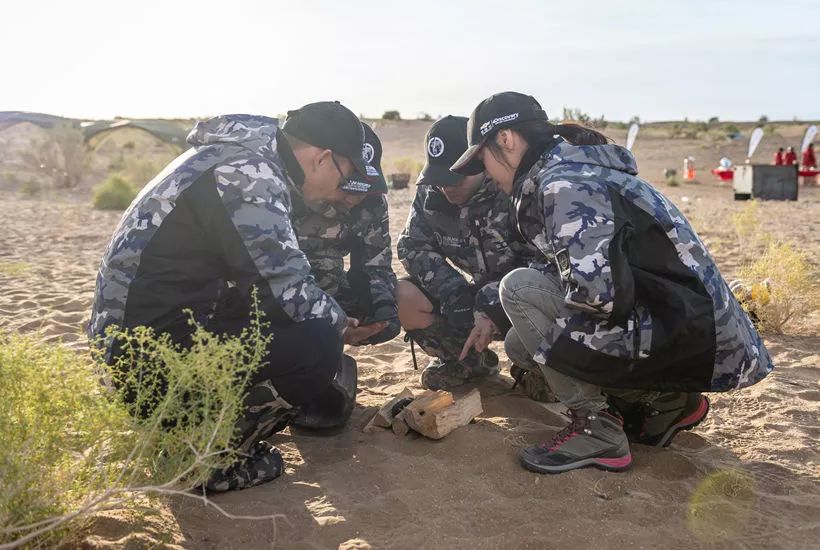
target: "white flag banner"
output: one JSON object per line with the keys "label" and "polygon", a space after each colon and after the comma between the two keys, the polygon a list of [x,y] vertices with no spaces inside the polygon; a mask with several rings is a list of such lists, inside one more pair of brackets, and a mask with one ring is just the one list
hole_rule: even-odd
{"label": "white flag banner", "polygon": [[628,131],[626,143],[626,149],[631,150],[633,146],[639,130],[639,125],[636,123],[632,123],[629,128]]}
{"label": "white flag banner", "polygon": [[747,159],[751,158],[763,137],[764,133],[763,128],[757,127],[752,131],[749,142],[749,146],[748,150]]}
{"label": "white flag banner", "polygon": [[814,139],[818,131],[817,125],[811,125],[807,130],[803,140],[801,148],[801,152],[805,152],[807,150],[808,146]]}

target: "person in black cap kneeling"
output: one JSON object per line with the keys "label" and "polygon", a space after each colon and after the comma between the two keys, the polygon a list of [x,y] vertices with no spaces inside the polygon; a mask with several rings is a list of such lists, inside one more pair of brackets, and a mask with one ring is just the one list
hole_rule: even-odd
{"label": "person in black cap kneeling", "polygon": [[[387,187],[381,168],[382,147],[379,139],[371,127],[364,123],[365,138],[362,155],[367,165],[367,176],[371,179],[352,177],[341,186],[344,196],[340,202],[309,206],[295,196],[292,219],[300,247],[310,262],[312,274],[320,288],[332,296],[356,325],[348,329],[347,343],[354,345],[378,344],[393,339],[400,331],[396,298],[396,277],[392,269],[392,251],[386,193]],[[321,398],[310,405],[293,421],[299,427],[327,428],[337,426],[347,419],[327,407],[334,400]],[[355,391],[355,376],[347,376],[351,391]],[[345,257],[349,257],[349,269],[345,269]],[[353,359],[346,356],[344,361],[354,364]],[[350,375],[355,374],[355,368],[350,368]]]}
{"label": "person in black cap kneeling", "polygon": [[[447,116],[434,123],[425,137],[426,163],[417,182],[418,188],[408,221],[397,245],[398,256],[410,275],[398,283],[399,317],[408,337],[434,358],[422,372],[421,384],[429,389],[446,389],[499,372],[498,356],[487,347],[490,342],[503,337],[510,325],[502,308],[498,292],[499,281],[509,270],[526,265],[534,250],[517,238],[510,200],[481,172],[465,177],[450,171],[450,166],[467,148],[466,117]],[[549,399],[542,383],[539,398]],[[513,374],[518,378],[524,372],[513,368]],[[539,397],[539,390],[533,389],[533,397]]]}
{"label": "person in black cap kneeling", "polygon": [[[273,334],[263,365],[255,373],[245,401],[246,413],[237,423],[235,446],[240,459],[227,469],[214,472],[204,489],[211,491],[240,489],[268,481],[282,474],[282,455],[265,440],[288,424],[301,409],[321,400],[335,403],[338,417],[344,421],[352,408],[349,376],[344,377],[342,343],[358,343],[362,338],[357,322],[317,283],[292,225],[293,205],[298,202],[317,207],[345,203],[349,181],[374,182],[374,168],[363,159],[364,130],[356,115],[337,102],[318,102],[289,113],[281,130],[276,119],[250,115],[222,115],[197,124],[187,138],[192,147],[145,187],[122,218],[112,238],[99,271],[88,336],[100,346],[104,359],[118,368],[130,368],[120,357],[119,342],[106,337],[106,328],[115,325],[127,330],[146,325],[182,346],[191,345],[188,309],[211,333],[237,335],[250,324],[251,291],[256,288],[259,305]],[[155,365],[161,378],[163,365]]]}

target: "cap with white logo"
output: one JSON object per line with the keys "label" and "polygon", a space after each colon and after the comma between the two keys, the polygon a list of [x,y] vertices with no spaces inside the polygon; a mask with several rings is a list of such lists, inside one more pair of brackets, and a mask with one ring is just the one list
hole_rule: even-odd
{"label": "cap with white logo", "polygon": [[449,115],[435,122],[428,131],[425,140],[426,163],[419,176],[417,185],[444,186],[452,186],[458,184],[464,177],[451,171],[450,167],[464,152],[467,148],[467,118]]}
{"label": "cap with white logo", "polygon": [[354,172],[348,180],[340,188],[347,193],[387,193],[387,184],[381,168],[382,148],[380,140],[371,127],[367,123],[362,123],[364,131],[364,142],[361,154],[365,164],[367,181],[361,181],[366,178],[357,177],[358,173]]}
{"label": "cap with white logo", "polygon": [[484,171],[483,163],[476,157],[479,152],[488,139],[501,129],[511,127],[521,123],[537,120],[547,120],[547,115],[538,102],[531,96],[515,92],[502,92],[491,96],[480,103],[472,113],[467,124],[468,148],[451,166],[451,170],[461,175],[473,175]]}

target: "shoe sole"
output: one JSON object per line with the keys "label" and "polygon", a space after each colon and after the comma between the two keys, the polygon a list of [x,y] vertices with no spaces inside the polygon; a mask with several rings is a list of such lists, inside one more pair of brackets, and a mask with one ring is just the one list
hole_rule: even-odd
{"label": "shoe sole", "polygon": [[669,429],[655,446],[664,448],[669,446],[676,434],[683,430],[687,431],[691,430],[701,423],[706,417],[710,409],[710,402],[706,396],[701,395],[701,401],[697,409],[692,413],[678,422]]}
{"label": "shoe sole", "polygon": [[631,453],[622,457],[614,458],[591,458],[582,460],[567,464],[550,466],[531,463],[522,455],[520,458],[521,463],[526,469],[537,473],[548,474],[556,474],[578,469],[589,467],[594,467],[602,470],[614,472],[622,472],[630,469],[633,461]]}

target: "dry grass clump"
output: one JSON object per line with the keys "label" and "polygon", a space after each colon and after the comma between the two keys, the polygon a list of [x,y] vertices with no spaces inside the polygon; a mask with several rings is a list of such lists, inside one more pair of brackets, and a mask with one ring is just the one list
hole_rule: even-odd
{"label": "dry grass clump", "polygon": [[[250,377],[260,365],[270,336],[264,335],[259,312],[240,337],[217,337],[194,323],[191,349],[184,349],[144,327],[127,333],[112,331],[108,336],[122,341],[124,354],[110,369],[59,346],[44,344],[30,336],[0,335],[0,456],[0,546],[50,547],[74,541],[90,518],[101,511],[128,506],[136,496],[173,494],[199,499],[225,513],[204,494],[188,491],[204,482],[215,468],[224,468],[236,460],[231,444],[237,419],[244,413],[244,398]],[[106,390],[99,382],[100,368],[118,389]]]}
{"label": "dry grass clump", "polygon": [[820,286],[818,286],[818,274],[805,254],[788,243],[770,242],[758,258],[740,270],[739,274],[744,284],[735,291],[743,306],[757,322],[762,331],[781,333],[793,323],[805,319],[820,308]]}
{"label": "dry grass clump", "polygon": [[411,181],[415,181],[417,178],[423,167],[423,162],[415,158],[407,156],[409,157],[400,157],[392,161],[392,165],[395,173],[408,173],[411,177]]}
{"label": "dry grass clump", "polygon": [[761,223],[759,215],[759,208],[758,201],[754,200],[749,202],[738,212],[731,214],[731,221],[736,233],[739,244],[744,245],[754,245],[762,234],[760,229]]}

